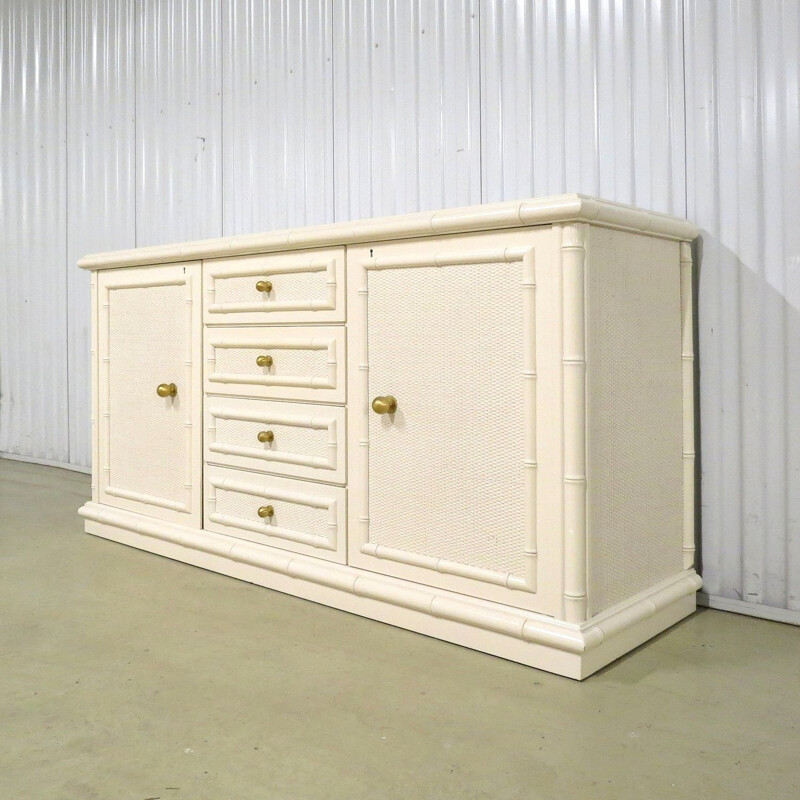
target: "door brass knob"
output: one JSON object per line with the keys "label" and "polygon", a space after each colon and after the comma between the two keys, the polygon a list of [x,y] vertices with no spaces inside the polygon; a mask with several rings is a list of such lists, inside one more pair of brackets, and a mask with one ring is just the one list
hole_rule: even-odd
{"label": "door brass knob", "polygon": [[264,443],[270,443],[274,441],[274,433],[270,430],[265,431],[261,431],[257,434],[257,438],[259,442]]}
{"label": "door brass knob", "polygon": [[256,362],[259,367],[271,367],[273,364],[273,360],[272,356],[268,355],[261,355],[257,357]]}
{"label": "door brass knob", "polygon": [[263,506],[258,508],[258,516],[263,519],[274,516],[274,509],[272,505]]}
{"label": "door brass knob", "polygon": [[258,292],[264,293],[268,293],[272,291],[273,285],[271,281],[265,280],[259,280],[256,284],[256,288]]}
{"label": "door brass knob", "polygon": [[173,383],[168,384],[161,384],[157,387],[156,391],[158,396],[164,398],[171,397],[175,397],[177,394],[177,386]]}
{"label": "door brass knob", "polygon": [[380,414],[394,414],[397,410],[398,405],[396,398],[391,395],[375,397],[372,402],[372,408],[375,413]]}

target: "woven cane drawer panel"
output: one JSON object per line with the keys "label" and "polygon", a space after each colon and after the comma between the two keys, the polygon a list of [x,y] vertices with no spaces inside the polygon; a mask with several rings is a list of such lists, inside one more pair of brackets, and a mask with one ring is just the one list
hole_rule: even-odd
{"label": "woven cane drawer panel", "polygon": [[[104,356],[107,366],[107,473],[104,479],[105,502],[115,503],[114,496],[121,491],[124,496],[165,500],[176,510],[185,510],[190,496],[186,485],[192,481],[186,465],[187,424],[191,425],[190,387],[186,373],[187,345],[190,334],[186,309],[187,287],[181,282],[171,285],[110,287],[108,291],[107,342]],[[178,392],[175,398],[158,398],[155,388],[164,381],[176,382]]]}
{"label": "woven cane drawer panel", "polygon": [[227,348],[218,350],[216,358],[216,371],[243,376],[296,376],[325,378],[327,373],[326,353],[320,350],[288,350],[281,352],[279,356],[273,352],[268,353],[275,359],[271,367],[258,367],[255,360],[264,348],[249,349],[245,348]]}
{"label": "woven cane drawer panel", "polygon": [[[345,410],[340,407],[275,402],[260,400],[209,397],[206,406],[206,462],[290,476],[335,483],[345,483]],[[260,442],[257,436],[261,433],[272,433],[272,441]]]}
{"label": "woven cane drawer panel", "polygon": [[[205,324],[255,323],[260,324],[294,322],[344,322],[344,248],[339,247],[320,250],[213,260],[205,262],[206,299]],[[267,292],[257,285],[260,281],[269,284]]]}
{"label": "woven cane drawer panel", "polygon": [[216,281],[216,302],[225,305],[252,303],[256,300],[265,306],[264,311],[268,312],[271,304],[276,304],[281,301],[318,303],[324,301],[326,286],[317,273],[299,273],[285,276],[271,276],[272,290],[269,292],[259,292],[256,288],[256,280],[251,276],[234,277]]}
{"label": "woven cane drawer panel", "polygon": [[[339,327],[314,327],[222,328],[206,329],[206,391],[249,397],[343,402],[345,397],[344,329]],[[271,366],[258,366],[258,356],[269,356],[272,360]]]}
{"label": "woven cane drawer panel", "polygon": [[369,414],[369,543],[516,576],[524,575],[524,507],[523,340],[522,263],[514,262],[379,270],[368,272],[369,397],[392,393],[400,404],[395,416]]}
{"label": "woven cane drawer panel", "polygon": [[[304,481],[298,481],[272,476],[259,476],[246,472],[208,467],[206,478],[206,508],[204,528],[244,539],[344,563],[345,521],[345,492],[343,488]],[[272,505],[274,513],[272,517],[260,518],[258,509]]]}

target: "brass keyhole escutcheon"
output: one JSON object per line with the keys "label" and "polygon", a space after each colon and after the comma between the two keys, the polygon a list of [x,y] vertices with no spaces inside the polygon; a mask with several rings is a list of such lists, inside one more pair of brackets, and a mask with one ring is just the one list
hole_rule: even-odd
{"label": "brass keyhole escutcheon", "polygon": [[172,383],[168,384],[164,383],[159,385],[156,390],[158,396],[162,398],[173,397],[177,396],[177,388],[176,384]]}
{"label": "brass keyhole escutcheon", "polygon": [[258,516],[263,519],[268,518],[274,516],[274,509],[272,505],[267,505],[258,508]]}
{"label": "brass keyhole escutcheon", "polygon": [[257,357],[256,362],[259,367],[271,367],[273,364],[273,357],[269,355],[261,355]]}
{"label": "brass keyhole escutcheon", "polygon": [[272,291],[273,285],[271,281],[267,280],[259,280],[256,284],[256,288],[258,292],[263,293],[268,293]]}
{"label": "brass keyhole escutcheon", "polygon": [[391,395],[375,397],[372,402],[372,408],[375,413],[380,414],[394,414],[397,410],[398,404],[396,398]]}
{"label": "brass keyhole escutcheon", "polygon": [[270,443],[274,441],[274,434],[270,429],[265,431],[261,431],[257,434],[257,438],[259,442],[264,443]]}

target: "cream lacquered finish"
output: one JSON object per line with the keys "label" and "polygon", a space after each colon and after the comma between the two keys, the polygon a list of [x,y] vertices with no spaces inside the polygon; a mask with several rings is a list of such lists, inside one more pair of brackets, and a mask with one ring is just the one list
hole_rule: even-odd
{"label": "cream lacquered finish", "polygon": [[[345,336],[343,327],[316,327],[299,326],[295,327],[207,328],[205,339],[206,365],[205,391],[247,397],[343,403],[345,398]],[[272,360],[267,366],[259,366],[259,357]]]}
{"label": "cream lacquered finish", "polygon": [[285,254],[209,260],[205,271],[206,301],[204,316],[206,324],[274,323],[309,322],[345,322],[344,279],[344,247],[308,251],[304,250]]}
{"label": "cream lacquered finish", "polygon": [[[268,475],[259,475],[209,466],[206,468],[205,493],[205,528],[247,540],[343,563],[345,559],[345,492],[343,488],[303,481],[294,481]],[[275,513],[264,514],[266,507]]]}
{"label": "cream lacquered finish", "polygon": [[575,678],[585,677],[688,614],[695,608],[693,398],[691,224],[670,217],[573,195],[92,256],[80,263],[94,274],[94,498],[82,510],[88,532],[332,606]]}
{"label": "cream lacquered finish", "polygon": [[[201,264],[191,263],[99,273],[97,321],[99,351],[96,363],[98,374],[97,405],[100,425],[99,450],[95,454],[100,502],[195,527],[201,527],[202,426],[198,418],[202,405],[202,361],[199,335]],[[174,396],[160,397],[158,387],[164,384],[174,386]]]}
{"label": "cream lacquered finish", "polygon": [[339,484],[345,484],[345,459],[346,455],[345,412],[344,407],[313,404],[287,403],[227,397],[210,398],[206,403],[205,462],[215,464]]}

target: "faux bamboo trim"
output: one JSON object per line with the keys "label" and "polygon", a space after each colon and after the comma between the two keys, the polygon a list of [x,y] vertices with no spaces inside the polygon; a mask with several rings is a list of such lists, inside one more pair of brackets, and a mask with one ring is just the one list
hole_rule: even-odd
{"label": "faux bamboo trim", "polygon": [[693,315],[692,259],[691,246],[688,242],[681,242],[680,247],[680,279],[681,313],[683,414],[683,565],[686,570],[694,565],[695,547],[694,527],[695,503],[694,483],[695,479],[694,418],[694,362]]}
{"label": "faux bamboo trim", "polygon": [[680,240],[693,240],[698,234],[698,229],[688,221],[578,194],[484,205],[278,231],[89,255],[79,261],[79,266],[88,269],[110,268],[292,250],[323,246],[353,244],[447,233],[485,231],[542,224],[583,222]]}
{"label": "faux bamboo trim", "polygon": [[586,361],[584,303],[584,272],[586,252],[583,225],[564,225],[561,232],[562,296],[562,363],[564,432],[563,437],[564,471],[563,481],[564,505],[564,616],[567,622],[580,623],[586,619],[588,606],[587,591],[586,470],[586,404],[585,389]]}
{"label": "faux bamboo trim", "polygon": [[410,609],[532,643],[579,655],[606,642],[638,620],[645,619],[674,602],[696,591],[701,581],[692,570],[680,573],[661,584],[582,625],[566,623],[538,614],[441,590],[432,590],[413,583],[279,550],[208,531],[188,528],[90,502],[78,511],[85,519],[291,577],[363,597]]}

